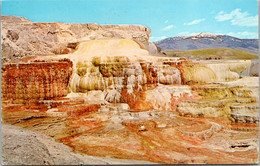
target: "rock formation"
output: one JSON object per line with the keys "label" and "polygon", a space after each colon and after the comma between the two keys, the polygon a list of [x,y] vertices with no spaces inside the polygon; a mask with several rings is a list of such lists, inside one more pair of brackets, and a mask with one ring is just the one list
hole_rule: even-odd
{"label": "rock formation", "polygon": [[101,25],[93,23],[83,24],[56,23],[36,23],[32,22],[27,19],[13,16],[1,16],[2,32],[1,30],[2,52],[2,62],[5,62],[28,56],[43,55],[65,54],[71,51],[75,48],[75,44],[80,41],[92,40],[99,39],[109,39],[113,38],[120,39],[134,39],[139,41],[142,43],[154,53],[152,54],[156,54],[156,48],[148,41],[151,33],[150,29],[144,26],[138,25]]}
{"label": "rock formation", "polygon": [[3,69],[2,76],[2,88],[3,100],[9,100],[13,103],[22,104],[36,102],[40,100],[66,96],[68,93],[68,85],[69,79],[72,73],[72,62],[69,60],[63,59],[65,60],[47,62],[49,61],[36,61],[29,63],[22,63],[8,64],[3,66],[2,71]]}
{"label": "rock formation", "polygon": [[[258,90],[258,77],[250,77],[243,74],[251,65],[251,60],[216,60],[192,61],[186,58],[175,58],[151,56],[153,46],[148,44],[150,30],[140,26],[101,26],[94,24],[78,24],[32,23],[25,19],[12,18],[20,20],[21,25],[36,26],[43,26],[45,30],[52,25],[69,28],[84,26],[91,28],[85,31],[80,27],[80,34],[85,38],[72,39],[71,35],[63,37],[64,41],[61,40],[60,32],[56,34],[59,38],[55,44],[74,42],[68,45],[74,48],[74,51],[63,54],[28,57],[4,64],[2,70],[2,94],[3,98],[2,111],[2,119],[4,123],[10,124],[22,127],[48,135],[72,148],[75,152],[98,156],[107,156],[124,159],[132,159],[149,161],[158,163],[175,164],[183,163],[188,164],[249,164],[258,162],[258,125],[259,121],[258,108],[259,99]],[[110,35],[104,38],[103,32],[108,28],[126,35],[119,39]],[[91,40],[93,35],[102,36]],[[137,36],[133,35],[136,31],[141,33]],[[31,49],[30,54],[35,54]]]}

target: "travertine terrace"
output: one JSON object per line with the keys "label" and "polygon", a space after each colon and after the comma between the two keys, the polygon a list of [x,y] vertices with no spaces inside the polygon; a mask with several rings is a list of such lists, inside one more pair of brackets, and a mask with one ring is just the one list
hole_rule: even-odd
{"label": "travertine terrace", "polygon": [[[2,64],[2,122],[25,128],[45,134],[70,147],[75,153],[79,153],[97,156],[109,156],[113,158],[141,160],[164,164],[249,164],[258,162],[258,126],[259,120],[258,109],[258,77],[250,77],[242,73],[251,66],[251,60],[216,60],[194,61],[184,58],[172,58],[152,56],[156,48],[152,49],[148,41],[150,30],[142,27],[144,33],[139,33],[139,36],[146,36],[146,40],[139,40],[132,35],[131,37],[121,36],[120,38],[111,36],[103,36],[104,31],[100,32],[95,31],[95,35],[104,37],[91,39],[92,32],[72,42],[74,45],[73,49],[65,54],[31,56]],[[142,26],[125,26],[118,28],[121,34],[128,34],[129,29]],[[55,23],[55,26],[64,27],[82,26],[84,25],[63,24]],[[66,41],[58,40],[61,44],[69,46],[68,42],[71,38],[65,37]],[[27,22],[19,24],[23,26],[29,26],[36,23]],[[48,23],[37,23],[37,27],[49,25]],[[116,26],[106,26],[105,28],[117,29]],[[10,27],[3,27],[7,32]]]}

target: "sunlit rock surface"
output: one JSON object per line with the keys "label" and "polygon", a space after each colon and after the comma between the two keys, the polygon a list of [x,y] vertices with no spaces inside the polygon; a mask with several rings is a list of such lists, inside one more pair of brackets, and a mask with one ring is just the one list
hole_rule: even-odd
{"label": "sunlit rock surface", "polygon": [[[97,156],[148,161],[163,164],[247,164],[258,163],[258,125],[259,121],[258,108],[259,99],[258,90],[258,77],[243,76],[243,71],[250,67],[252,61],[209,61],[191,61],[185,58],[153,57],[142,42],[130,39],[116,39],[84,40],[77,44],[74,51],[66,54],[30,57],[14,62],[4,64],[2,68],[2,122],[36,131],[54,138],[57,142],[61,142],[70,147],[74,152]],[[99,25],[91,24],[91,28],[96,30],[100,29]],[[22,19],[22,23],[28,21]]]}
{"label": "sunlit rock surface", "polygon": [[74,50],[78,42],[90,40],[105,39],[109,39],[113,38],[118,39],[133,39],[139,41],[153,53],[156,52],[149,42],[149,38],[151,33],[150,29],[144,26],[138,25],[101,25],[94,23],[79,24],[73,23],[61,23],[57,22],[51,23],[40,23],[32,22],[26,18],[11,16],[1,16],[1,27],[2,61],[5,62],[12,60],[18,59],[29,56],[39,55],[43,55],[66,54]]}

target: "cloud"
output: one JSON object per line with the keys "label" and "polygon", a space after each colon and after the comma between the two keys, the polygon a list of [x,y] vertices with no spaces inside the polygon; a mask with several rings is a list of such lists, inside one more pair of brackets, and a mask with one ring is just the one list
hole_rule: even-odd
{"label": "cloud", "polygon": [[215,17],[216,20],[220,22],[222,21],[226,21],[230,20],[230,21],[232,25],[245,26],[258,26],[258,15],[253,16],[249,16],[248,12],[241,12],[241,9],[236,9],[228,13],[223,12],[225,11],[220,11]]}
{"label": "cloud", "polygon": [[164,36],[156,37],[151,36],[150,39],[150,41],[154,41],[152,42],[162,40],[168,37]]}
{"label": "cloud", "polygon": [[246,31],[242,32],[235,32],[237,33],[231,32],[227,33],[227,35],[240,38],[245,39],[258,39],[258,33],[256,32],[251,32]]}
{"label": "cloud", "polygon": [[165,27],[161,30],[165,31],[169,30],[175,27],[173,26],[175,25],[169,25]]}
{"label": "cloud", "polygon": [[205,21],[205,18],[200,19],[194,20],[188,23],[184,23],[184,25],[188,25],[188,26],[200,23],[201,22]]}
{"label": "cloud", "polygon": [[164,23],[168,23],[168,19],[167,21],[166,19]]}
{"label": "cloud", "polygon": [[234,10],[229,14],[224,14],[224,12],[222,11],[219,12],[218,15],[215,16],[215,19],[218,21],[224,21],[232,19],[237,11],[237,10],[238,9]]}

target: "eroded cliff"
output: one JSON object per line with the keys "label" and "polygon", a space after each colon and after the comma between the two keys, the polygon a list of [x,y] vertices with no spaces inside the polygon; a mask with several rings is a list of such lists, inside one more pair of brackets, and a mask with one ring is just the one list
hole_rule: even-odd
{"label": "eroded cliff", "polygon": [[28,63],[13,63],[7,64],[2,67],[2,100],[7,101],[11,103],[22,104],[27,104],[40,101],[39,100],[51,99],[59,97],[63,97],[67,95],[69,91],[68,86],[69,80],[72,73],[72,62],[68,59],[63,59],[58,61],[35,61]]}

